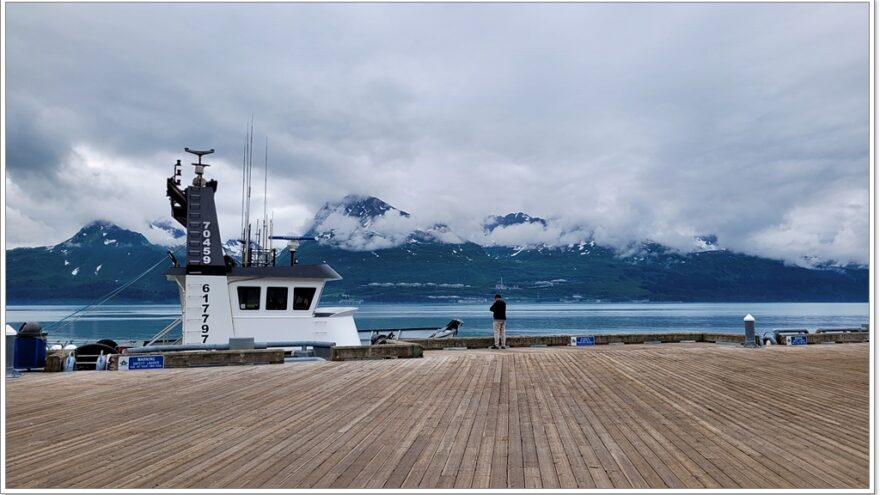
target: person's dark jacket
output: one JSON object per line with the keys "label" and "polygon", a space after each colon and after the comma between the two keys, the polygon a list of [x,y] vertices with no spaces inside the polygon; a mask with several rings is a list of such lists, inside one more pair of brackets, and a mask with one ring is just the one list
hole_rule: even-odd
{"label": "person's dark jacket", "polygon": [[506,320],[506,302],[501,299],[497,299],[490,308],[493,313],[493,320]]}

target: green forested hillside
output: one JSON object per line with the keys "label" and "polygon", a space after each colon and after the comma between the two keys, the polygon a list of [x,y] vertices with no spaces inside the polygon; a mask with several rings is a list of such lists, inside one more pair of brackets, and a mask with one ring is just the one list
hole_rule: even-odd
{"label": "green forested hillside", "polygon": [[[779,261],[720,250],[681,254],[655,244],[644,244],[635,256],[620,257],[613,249],[583,244],[565,248],[520,250],[508,247],[482,247],[474,243],[450,244],[413,240],[398,247],[373,251],[350,251],[315,242],[302,244],[297,256],[301,263],[329,263],[344,279],[328,284],[325,294],[328,300],[344,297],[375,301],[449,302],[461,299],[488,298],[499,289],[510,299],[556,301],[628,301],[635,300],[666,301],[868,301],[868,269],[860,268],[809,269],[786,265]],[[150,244],[142,235],[105,223],[93,223],[69,240],[50,248],[20,248],[7,251],[7,301],[12,304],[31,303],[93,302],[133,279],[158,261],[161,265],[113,299],[120,302],[177,302],[177,287],[161,275],[171,261],[162,261],[168,248]],[[288,264],[288,252],[282,252],[277,263]]]}

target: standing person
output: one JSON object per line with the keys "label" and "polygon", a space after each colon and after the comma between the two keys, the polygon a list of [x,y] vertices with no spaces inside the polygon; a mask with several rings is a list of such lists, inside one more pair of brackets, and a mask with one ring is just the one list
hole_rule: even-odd
{"label": "standing person", "polygon": [[490,309],[493,314],[493,323],[494,345],[489,348],[493,349],[506,349],[506,303],[502,298],[500,294],[495,294],[495,300]]}

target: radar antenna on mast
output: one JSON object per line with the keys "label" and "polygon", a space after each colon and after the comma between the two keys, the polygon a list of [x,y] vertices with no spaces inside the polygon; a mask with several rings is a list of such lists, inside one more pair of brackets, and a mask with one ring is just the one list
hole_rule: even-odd
{"label": "radar antenna on mast", "polygon": [[214,149],[206,150],[196,150],[185,147],[185,151],[198,156],[198,163],[192,163],[195,168],[196,177],[194,178],[193,185],[199,187],[203,187],[207,184],[204,178],[203,179],[204,168],[211,165],[202,163],[202,156],[210,154],[214,152]]}
{"label": "radar antenna on mast", "polygon": [[291,267],[297,263],[296,256],[296,251],[297,251],[301,241],[314,241],[317,239],[315,237],[307,236],[270,236],[270,239],[275,240],[287,240],[288,244],[287,246],[291,256],[290,261]]}

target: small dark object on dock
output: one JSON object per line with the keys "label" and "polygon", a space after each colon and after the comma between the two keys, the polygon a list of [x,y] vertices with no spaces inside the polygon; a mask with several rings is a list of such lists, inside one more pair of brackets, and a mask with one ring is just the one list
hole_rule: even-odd
{"label": "small dark object on dock", "polygon": [[96,342],[97,344],[101,344],[115,349],[118,349],[118,343],[111,339],[101,339]]}
{"label": "small dark object on dock", "polygon": [[[76,370],[95,370],[96,362],[103,351],[103,356],[108,356],[117,353],[117,346],[111,346],[98,342],[91,344],[87,344],[79,347],[75,350],[76,366]],[[109,341],[114,344],[116,342]],[[107,340],[102,341],[106,342]]]}

